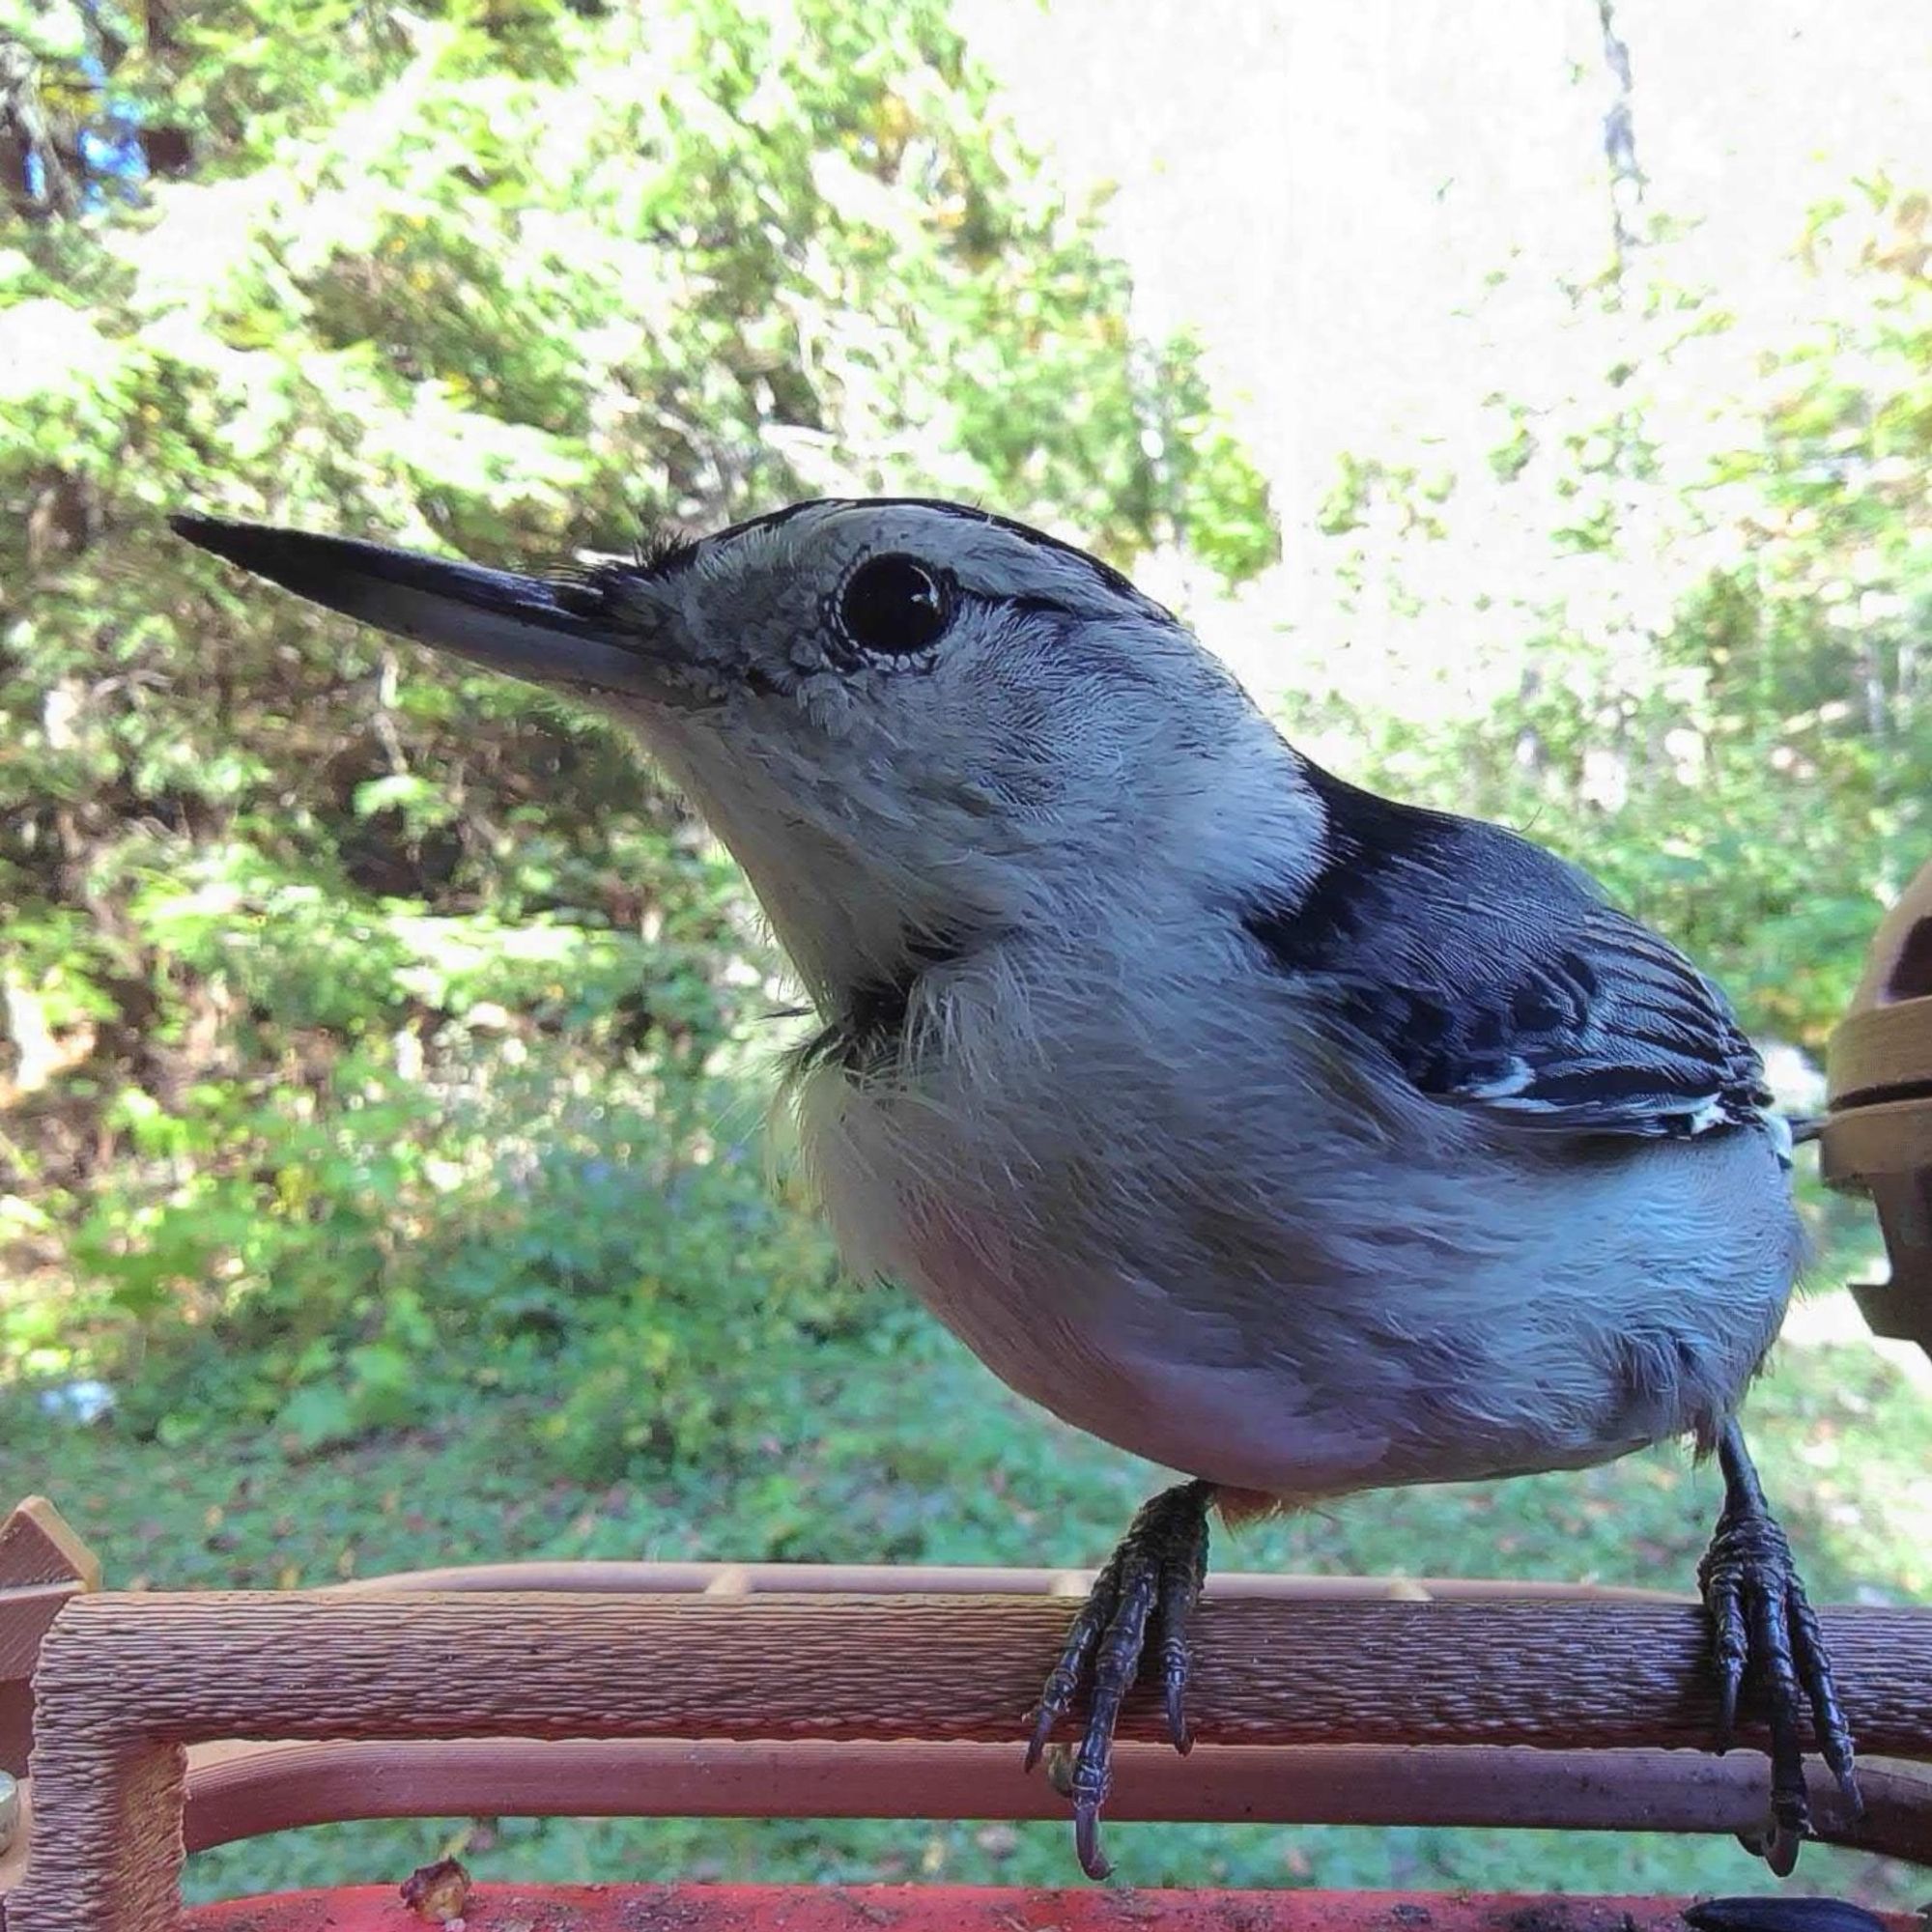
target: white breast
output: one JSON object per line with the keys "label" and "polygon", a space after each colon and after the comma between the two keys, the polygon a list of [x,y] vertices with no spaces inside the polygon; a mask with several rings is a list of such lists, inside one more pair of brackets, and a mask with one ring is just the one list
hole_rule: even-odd
{"label": "white breast", "polygon": [[1307,1498],[1393,1483],[1462,1479],[1590,1463],[1721,1418],[1770,1345],[1796,1267],[1795,1223],[1769,1143],[1750,1133],[1668,1143],[1597,1141],[1580,1160],[1548,1137],[1498,1137],[1479,1116],[1419,1099],[1372,1108],[1279,995],[1244,1014],[1231,1008],[1226,983],[1135,991],[1130,975],[1052,997],[1002,968],[953,978],[902,1074],[859,1085],[834,1069],[812,1074],[799,1096],[807,1151],[847,1263],[910,1289],[1006,1383],[1074,1425],[1160,1463],[1233,1486]]}

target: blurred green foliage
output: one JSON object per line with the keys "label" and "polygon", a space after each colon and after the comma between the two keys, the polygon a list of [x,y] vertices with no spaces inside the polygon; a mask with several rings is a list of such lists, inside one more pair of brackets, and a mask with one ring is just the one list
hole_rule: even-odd
{"label": "blurred green foliage", "polygon": [[[758,1116],[732,1082],[779,992],[754,921],[721,861],[628,749],[600,725],[242,586],[164,533],[160,513],[186,504],[542,564],[824,492],[945,492],[1067,526],[1117,555],[1179,540],[1230,575],[1254,571],[1274,548],[1260,480],[1211,414],[1192,349],[1132,336],[1124,274],[1000,123],[941,6],[447,4],[405,12],[305,0],[154,10],[147,37],[117,38],[102,8],[6,6],[0,25],[36,58],[12,121],[39,140],[0,251],[4,652],[0,660],[0,882],[10,1037],[0,1366],[128,1377],[123,1424],[176,1439],[239,1412],[313,1447],[436,1416],[481,1389],[568,1384],[540,1440],[574,1470],[730,1443],[736,1368],[847,1316],[818,1237],[774,1207],[747,1147]],[[135,164],[103,167],[98,142],[117,115]]]}
{"label": "blurred green foliage", "polygon": [[[1483,480],[1411,450],[1347,457],[1321,513],[1341,606],[1382,632],[1392,686],[1381,699],[1333,696],[1325,662],[1299,671],[1293,719],[1394,791],[1514,824],[1587,865],[1615,898],[1673,937],[1722,982],[1753,1030],[1821,1052],[1854,987],[1876,919],[1932,850],[1932,263],[1927,194],[1877,180],[1815,214],[1802,243],[1813,271],[1814,319],[1739,357],[1722,339],[1733,326],[1716,294],[1609,283],[1580,302],[1622,310],[1616,359],[1594,393],[1530,405],[1503,393],[1487,399],[1497,429]],[[1485,581],[1445,593],[1441,564],[1507,515],[1534,539],[1524,582]],[[1699,394],[1705,370],[1755,366],[1743,393]],[[1464,690],[1433,705],[1406,701],[1399,687],[1436,691],[1461,679]]]}
{"label": "blurred green foliage", "polygon": [[[1213,407],[1194,346],[1135,337],[1125,272],[1016,142],[937,0],[430,0],[405,11],[334,0],[149,0],[143,28],[102,0],[1,0],[0,233],[0,1492],[53,1484],[123,1577],[257,1585],[507,1552],[994,1560],[1094,1557],[1129,1515],[1141,1472],[1027,1413],[902,1305],[841,1281],[821,1235],[766,1180],[761,1092],[788,993],[733,873],[632,751],[595,721],[250,588],[164,534],[162,513],[186,504],[542,567],[826,492],[943,492],[1049,525],[1122,561],[1169,546],[1239,582],[1276,554],[1264,488]],[[1818,221],[1821,324],[1771,348],[1719,449],[1673,465],[1654,403],[1725,318],[1714,301],[1656,299],[1648,352],[1564,412],[1501,395],[1480,480],[1396,449],[1344,465],[1312,559],[1344,620],[1381,640],[1378,676],[1290,645],[1292,731],[1354,777],[1516,822],[1576,855],[1723,976],[1753,1026],[1817,1047],[1841,1007],[1880,903],[1932,847],[1927,568],[1932,568],[1932,310],[1922,197],[1879,183]],[[1658,1459],[1543,1485],[1392,1499],[1264,1531],[1243,1561],[1687,1577],[1702,1523]],[[1482,585],[1454,703],[1427,705],[1428,571],[1481,479],[1526,511],[1574,578]],[[1310,1833],[1228,1860],[1204,1833],[1160,1837],[1137,1877],[1495,1882],[1494,1854],[1400,1833],[1365,1864]],[[717,1824],[616,1836],[616,1849],[729,1872],[898,1875],[904,1833],[765,1835]],[[1772,1422],[1814,1463],[1852,1417],[1887,1406],[1902,1469],[1919,1448],[1896,1381],[1862,1357],[1799,1382]],[[975,1837],[933,1832],[924,1867],[952,1875],[1065,1877],[1061,1834]],[[1906,1509],[1823,1576],[1923,1590]],[[86,1376],[113,1384],[112,1422],[82,1436],[33,1400]],[[1574,1851],[1531,1883],[1616,1883],[1625,1866]],[[1671,545],[1689,561],[1664,603],[1634,592]],[[552,1835],[544,1870],[583,1872],[587,1838]],[[1830,1463],[1807,1532],[1843,1528]],[[230,1878],[289,1878],[234,1853]]]}

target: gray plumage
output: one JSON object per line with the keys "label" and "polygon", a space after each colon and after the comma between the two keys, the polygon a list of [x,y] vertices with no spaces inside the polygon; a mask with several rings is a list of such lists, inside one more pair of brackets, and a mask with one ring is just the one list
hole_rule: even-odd
{"label": "gray plumage", "polygon": [[1497,828],[1377,799],[1300,757],[1176,620],[1105,565],[1023,526],[951,504],[887,500],[804,504],[705,539],[556,580],[532,580],[327,538],[183,518],[184,535],[338,610],[597,702],[632,727],[737,857],[820,1016],[787,1081],[810,1163],[848,1263],[904,1283],[1009,1385],[1084,1430],[1190,1476],[1145,1505],[1074,1618],[1030,1720],[1029,1765],[1085,1699],[1084,1728],[1068,1779],[1080,1862],[1097,1878],[1115,1724],[1145,1660],[1156,1664],[1170,1737],[1186,1749],[1190,1616],[1207,1566],[1208,1507],[1591,1464],[1679,1435],[1717,1448],[1726,1498],[1700,1573],[1723,1749],[1750,1666],[1770,1713],[1771,1824],[1752,1841],[1780,1873],[1813,1826],[1799,1740],[1802,1705],[1849,1817],[1861,1809],[1854,1752],[1819,1629],[1733,1416],[1780,1322],[1802,1256],[1783,1123],[1768,1113],[1760,1065],[1719,995],[1681,955],[1548,853]]}
{"label": "gray plumage", "polygon": [[545,583],[335,541],[194,522],[186,533],[308,595],[503,668],[580,691],[632,726],[738,858],[823,1021],[790,1082],[810,1167],[849,1264],[905,1284],[1010,1386],[1082,1429],[1190,1475],[1288,1499],[1592,1463],[1680,1434],[1710,1441],[1773,1342],[1800,1262],[1800,1235],[1758,1063],[1718,992],[1680,955],[1548,853],[1493,827],[1375,799],[1298,756],[1176,619],[1096,560],[1016,525],[951,504],[883,500],[809,503],[642,560]]}

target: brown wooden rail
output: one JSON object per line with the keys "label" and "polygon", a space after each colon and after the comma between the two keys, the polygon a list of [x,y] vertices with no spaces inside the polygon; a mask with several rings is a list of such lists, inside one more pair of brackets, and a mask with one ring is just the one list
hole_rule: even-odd
{"label": "brown wooden rail", "polygon": [[[191,1852],[268,1833],[348,1819],[483,1816],[1065,1819],[1067,1806],[1046,1778],[1020,1776],[1013,1746],[630,1740],[604,1742],[464,1741],[213,1745],[189,1748],[185,1846]],[[1482,1747],[1203,1747],[1184,1760],[1163,1745],[1122,1746],[1108,1815],[1119,1821],[1510,1828],[1738,1833],[1761,1827],[1767,1808],[1767,1767],[1754,1752],[1717,1757],[1684,1750],[1576,1751]],[[1818,1771],[1812,1794],[1824,1837],[1932,1863],[1932,1770],[1895,1760],[1861,1768],[1868,1815],[1853,1830],[1839,1816],[1830,1777]]]}
{"label": "brown wooden rail", "polygon": [[[185,1747],[201,1741],[245,1739],[445,1742],[485,1739],[714,1741],[1010,1745],[1069,1614],[1064,1601],[1004,1596],[313,1594],[78,1597],[61,1611],[39,1659],[33,1858],[10,1907],[8,1932],[164,1932],[175,1923],[183,1842]],[[1203,1605],[1194,1709],[1204,1745],[1490,1747],[1606,1750],[1704,1745],[1715,1716],[1704,1670],[1704,1623],[1694,1606],[1664,1603],[1344,1602],[1212,1596]],[[1932,1615],[1864,1608],[1825,1613],[1844,1694],[1867,1755],[1932,1758]],[[1909,1775],[1877,1795],[1920,1828],[1923,1808]],[[1156,1717],[1142,1704],[1128,1714],[1128,1736],[1157,1738]]]}
{"label": "brown wooden rail", "polygon": [[44,1497],[28,1496],[0,1522],[0,1774],[25,1771],[31,1735],[30,1678],[39,1647],[60,1607],[72,1596],[99,1586],[99,1568],[97,1560]]}

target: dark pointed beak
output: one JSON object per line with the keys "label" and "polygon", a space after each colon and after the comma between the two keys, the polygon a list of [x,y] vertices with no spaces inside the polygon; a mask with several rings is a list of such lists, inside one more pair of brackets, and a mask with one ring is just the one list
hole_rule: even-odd
{"label": "dark pointed beak", "polygon": [[313,602],[396,635],[445,650],[486,668],[546,686],[637,692],[647,690],[648,660],[613,639],[609,589],[597,581],[554,581],[501,572],[362,541],[190,515],[176,515],[168,521],[178,536]]}

